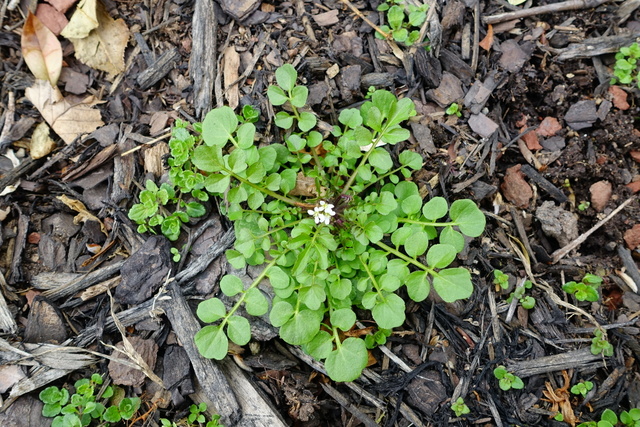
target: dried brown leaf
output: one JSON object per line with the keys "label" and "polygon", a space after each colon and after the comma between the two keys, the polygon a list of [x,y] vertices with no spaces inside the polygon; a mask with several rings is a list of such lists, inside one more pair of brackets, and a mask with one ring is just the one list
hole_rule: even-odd
{"label": "dried brown leaf", "polygon": [[98,28],[99,24],[97,13],[97,0],[82,0],[78,5],[68,24],[61,33],[62,36],[68,39],[77,38],[84,38],[88,36],[92,30]]}
{"label": "dried brown leaf", "polygon": [[27,88],[25,92],[26,97],[31,101],[54,131],[69,145],[79,135],[89,133],[104,124],[101,119],[100,111],[93,108],[94,102],[94,96],[88,97],[79,103],[72,103],[65,99],[57,88],[51,86],[48,81],[37,80],[34,86]]}
{"label": "dried brown leaf", "polygon": [[97,1],[96,6],[98,27],[94,29],[85,38],[68,38],[74,45],[76,58],[83,63],[93,68],[104,71],[113,75],[123,72],[125,68],[124,57],[124,52],[128,42],[130,34],[127,25],[122,19],[114,20],[109,14],[101,3]]}
{"label": "dried brown leaf", "polygon": [[490,51],[491,46],[493,42],[493,27],[490,23],[488,26],[487,33],[485,37],[482,41],[479,42],[479,46],[486,50],[486,51]]}
{"label": "dried brown leaf", "polygon": [[21,43],[23,57],[27,65],[33,74],[37,79],[49,82],[55,86],[59,78],[62,67],[62,49],[58,39],[36,16],[29,12],[23,28]]}
{"label": "dried brown leaf", "polygon": [[73,222],[77,224],[81,222],[92,221],[98,222],[100,224],[101,230],[105,235],[109,235],[108,234],[105,227],[101,220],[89,212],[84,204],[78,200],[72,199],[65,195],[61,195],[56,198],[62,201],[67,207],[79,213],[74,218]]}

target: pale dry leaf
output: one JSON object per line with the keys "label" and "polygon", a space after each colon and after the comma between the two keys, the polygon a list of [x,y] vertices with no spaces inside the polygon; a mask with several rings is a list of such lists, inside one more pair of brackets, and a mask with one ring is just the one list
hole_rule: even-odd
{"label": "pale dry leaf", "polygon": [[239,76],[239,69],[240,59],[239,55],[236,51],[234,46],[229,46],[224,53],[224,57],[223,74],[227,100],[230,107],[235,110],[239,103],[239,91],[238,84],[236,82]]}
{"label": "pale dry leaf", "polygon": [[92,30],[98,28],[99,24],[97,13],[97,0],[82,0],[78,5],[68,24],[61,33],[62,36],[68,39],[77,38],[84,38],[88,36]]}
{"label": "pale dry leaf", "polygon": [[33,159],[38,159],[44,157],[50,153],[54,149],[56,145],[54,141],[50,138],[49,133],[49,129],[48,125],[44,122],[37,125],[32,135],[30,147],[30,154]]}
{"label": "pale dry leaf", "polygon": [[29,12],[23,30],[21,40],[22,55],[29,69],[37,79],[48,81],[55,86],[59,78],[62,67],[62,49],[58,39],[36,16]]}
{"label": "pale dry leaf", "polygon": [[67,207],[79,213],[74,217],[73,222],[78,225],[80,222],[93,221],[100,223],[101,230],[105,235],[109,235],[108,234],[105,227],[101,220],[89,212],[84,204],[80,201],[70,198],[65,195],[61,195],[56,198],[62,201]]}
{"label": "pale dry leaf", "polygon": [[47,81],[37,80],[33,86],[26,89],[25,94],[28,100],[36,107],[43,117],[51,127],[63,140],[66,144],[70,144],[76,137],[93,131],[104,124],[101,119],[101,115],[99,110],[92,108],[95,103],[95,98],[91,96],[78,103],[72,103],[65,99],[57,88],[50,85]]}
{"label": "pale dry leaf", "polygon": [[97,0],[97,18],[99,26],[90,32],[88,36],[83,38],[68,38],[73,43],[75,50],[75,57],[83,63],[93,68],[104,71],[113,75],[123,72],[125,68],[124,54],[130,35],[129,30],[123,19],[113,20],[103,5]]}

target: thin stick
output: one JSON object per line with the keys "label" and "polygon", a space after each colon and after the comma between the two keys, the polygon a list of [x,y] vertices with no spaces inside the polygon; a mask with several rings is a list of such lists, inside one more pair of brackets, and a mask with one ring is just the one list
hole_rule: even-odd
{"label": "thin stick", "polygon": [[382,35],[386,39],[390,39],[390,34],[386,33],[364,15],[363,15],[361,11],[354,6],[349,0],[341,0],[341,2],[351,9],[357,16],[369,25],[377,32]]}
{"label": "thin stick", "polygon": [[572,10],[586,9],[596,7],[609,1],[610,0],[568,0],[568,1],[541,6],[489,16],[483,19],[486,24],[494,24],[511,20],[523,18],[541,14]]}
{"label": "thin stick", "polygon": [[580,245],[592,234],[607,222],[610,220],[618,213],[632,202],[632,201],[637,200],[637,196],[632,196],[623,203],[617,208],[608,215],[589,230],[581,235],[565,246],[555,251],[552,255],[552,263],[555,264],[556,263],[565,256],[571,251],[576,248]]}

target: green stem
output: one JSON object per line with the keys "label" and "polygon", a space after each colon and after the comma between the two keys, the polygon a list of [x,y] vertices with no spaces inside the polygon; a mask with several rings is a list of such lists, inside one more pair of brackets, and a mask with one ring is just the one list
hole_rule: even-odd
{"label": "green stem", "polygon": [[401,166],[394,170],[382,175],[377,179],[364,187],[363,186],[362,192],[364,193],[365,190],[371,186],[376,184],[376,183],[393,174],[399,171],[405,167],[403,166]]}
{"label": "green stem", "polygon": [[359,260],[363,266],[373,285],[377,293],[382,297],[382,292],[381,294],[380,288],[373,274],[368,267],[368,266],[364,260],[363,260],[361,255],[358,255]]}
{"label": "green stem", "polygon": [[277,232],[294,226],[298,224],[304,220],[300,219],[291,223],[272,229],[268,232],[260,236],[256,236],[255,239],[259,239],[264,238],[272,234]]}
{"label": "green stem", "polygon": [[414,220],[406,218],[397,218],[398,222],[428,226],[440,227],[453,226],[458,225],[457,223],[453,222],[445,222],[447,223],[439,222],[429,222]]}
{"label": "green stem", "polygon": [[287,203],[298,207],[311,208],[315,207],[315,205],[302,202],[298,200],[282,195],[263,187],[256,184],[252,183],[246,179],[238,175],[229,169],[223,168],[223,171],[227,173],[234,178],[243,183],[267,195]]}
{"label": "green stem", "polygon": [[373,243],[388,252],[423,270],[430,274],[434,274],[434,270],[431,268],[410,257],[395,249],[387,245],[380,241]]}
{"label": "green stem", "polygon": [[353,172],[345,185],[342,190],[343,194],[347,194],[347,192],[353,183],[356,177],[359,170],[367,161],[369,157],[380,141],[382,137],[382,132],[372,143],[372,147],[366,152],[360,163]]}

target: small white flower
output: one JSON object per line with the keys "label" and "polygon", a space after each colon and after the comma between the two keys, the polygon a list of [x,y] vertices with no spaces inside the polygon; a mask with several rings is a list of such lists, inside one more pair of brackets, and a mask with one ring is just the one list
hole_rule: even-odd
{"label": "small white flower", "polygon": [[334,205],[330,204],[325,201],[320,201],[318,206],[315,206],[313,210],[308,210],[308,214],[314,217],[315,223],[318,224],[325,223],[323,224],[329,225],[330,223],[331,217],[335,216]]}
{"label": "small white flower", "polygon": [[[360,147],[360,148],[362,152],[366,152],[370,150],[372,147],[373,143],[370,143],[370,144],[363,146]],[[386,143],[381,141],[379,141],[376,145],[376,147],[378,147],[386,145]]]}

